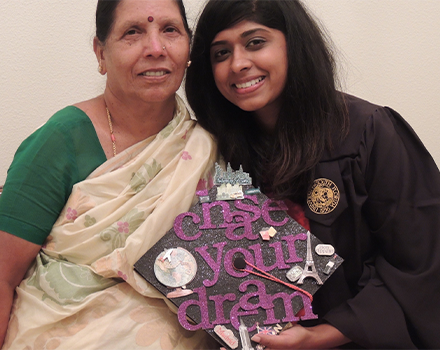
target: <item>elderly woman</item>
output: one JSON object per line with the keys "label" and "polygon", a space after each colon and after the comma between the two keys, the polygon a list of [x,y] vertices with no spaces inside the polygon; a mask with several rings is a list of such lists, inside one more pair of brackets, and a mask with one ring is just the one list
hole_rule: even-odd
{"label": "elderly woman", "polygon": [[209,348],[204,332],[194,333],[183,330],[159,293],[133,272],[133,264],[172,226],[173,218],[191,206],[196,189],[204,188],[209,178],[215,151],[211,137],[191,120],[185,106],[176,94],[188,65],[190,33],[181,0],[141,1],[131,0],[107,1],[99,0],[96,13],[96,34],[94,48],[99,65],[99,73],[108,75],[104,95],[64,108],[21,144],[12,163],[0,202],[0,296],[0,341],[4,349],[74,349],[148,349]]}

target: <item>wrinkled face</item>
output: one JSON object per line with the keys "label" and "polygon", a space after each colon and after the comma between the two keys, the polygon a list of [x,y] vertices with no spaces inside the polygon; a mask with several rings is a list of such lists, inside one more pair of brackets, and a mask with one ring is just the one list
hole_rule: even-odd
{"label": "wrinkled face", "polygon": [[146,102],[164,102],[174,100],[174,94],[181,84],[184,74],[189,55],[189,38],[185,30],[178,6],[173,0],[122,0],[116,9],[113,27],[104,46],[100,45],[95,50],[103,68],[103,72],[107,72],[107,87],[117,98],[127,102],[135,102],[140,99]]}
{"label": "wrinkled face", "polygon": [[261,118],[271,118],[278,115],[281,102],[281,95],[286,83],[286,78],[288,67],[286,41],[283,32],[250,21],[244,20],[236,25],[218,33],[211,44],[210,56],[215,82],[220,92],[231,102],[246,111],[255,112]]}

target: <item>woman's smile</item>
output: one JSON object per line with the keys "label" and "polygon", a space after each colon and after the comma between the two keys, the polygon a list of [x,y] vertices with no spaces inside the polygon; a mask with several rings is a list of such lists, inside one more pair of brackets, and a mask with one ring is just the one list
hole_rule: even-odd
{"label": "woman's smile", "polygon": [[[255,91],[258,87],[260,87],[266,77],[263,76],[256,79],[253,79],[247,82],[243,83],[239,83],[233,84],[237,90],[237,92],[242,93]],[[253,88],[254,89],[249,89],[249,88]]]}
{"label": "woman's smile", "polygon": [[145,76],[154,77],[165,76],[163,75],[168,74],[167,72],[163,71],[147,71],[141,74],[141,75]]}

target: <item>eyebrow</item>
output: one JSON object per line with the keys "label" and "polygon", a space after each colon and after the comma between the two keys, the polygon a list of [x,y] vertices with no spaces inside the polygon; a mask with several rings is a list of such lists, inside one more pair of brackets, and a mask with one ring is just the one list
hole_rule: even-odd
{"label": "eyebrow", "polygon": [[140,21],[130,20],[129,20],[122,22],[120,25],[121,28],[132,27],[137,27],[142,25],[142,22]]}
{"label": "eyebrow", "polygon": [[[239,36],[242,38],[244,38],[253,34],[260,31],[269,32],[269,31],[263,28],[255,28],[244,32]],[[215,46],[222,45],[226,44],[228,42],[225,40],[221,40],[223,41],[216,41],[211,44],[211,48]]]}

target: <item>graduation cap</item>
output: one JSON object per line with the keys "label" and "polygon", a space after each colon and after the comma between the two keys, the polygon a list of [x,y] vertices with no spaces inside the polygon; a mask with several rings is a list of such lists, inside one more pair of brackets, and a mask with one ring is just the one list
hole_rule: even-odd
{"label": "graduation cap", "polygon": [[[243,348],[251,350],[249,337],[258,332],[277,334],[290,322],[317,318],[311,307],[312,296],[344,260],[334,252],[333,247],[322,242],[287,215],[285,202],[270,199],[252,186],[250,176],[241,169],[235,172],[228,166],[225,172],[216,164],[215,186],[209,191],[198,193],[201,200],[188,211],[177,216],[171,229],[147,252],[134,265],[134,269],[178,307],[178,321],[187,330],[203,329],[229,349]],[[304,308],[303,315],[297,317],[297,313]]]}

